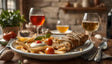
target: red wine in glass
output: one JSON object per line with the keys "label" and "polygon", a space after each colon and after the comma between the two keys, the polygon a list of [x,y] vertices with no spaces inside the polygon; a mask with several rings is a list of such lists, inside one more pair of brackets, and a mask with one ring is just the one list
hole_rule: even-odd
{"label": "red wine in glass", "polygon": [[39,35],[39,28],[43,25],[45,21],[45,17],[43,12],[42,12],[41,8],[37,8],[33,7],[32,9],[31,7],[29,14],[29,18],[32,24],[36,26],[37,30],[37,35]]}
{"label": "red wine in glass", "polygon": [[31,14],[30,19],[32,23],[32,24],[37,26],[40,25],[40,26],[43,25],[43,24],[45,20],[45,16],[36,15],[32,15]]}

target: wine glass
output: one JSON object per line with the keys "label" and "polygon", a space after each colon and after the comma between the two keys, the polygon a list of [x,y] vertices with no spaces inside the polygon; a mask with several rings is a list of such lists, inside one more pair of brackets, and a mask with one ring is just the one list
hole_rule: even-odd
{"label": "wine glass", "polygon": [[60,33],[64,33],[69,29],[69,25],[67,24],[65,24],[67,23],[59,20],[58,19],[56,27],[57,29]]}
{"label": "wine glass", "polygon": [[39,28],[43,25],[45,21],[45,17],[44,14],[40,8],[31,8],[29,14],[29,18],[32,24],[36,26],[37,30],[37,35],[39,35]]}
{"label": "wine glass", "polygon": [[83,29],[89,33],[89,40],[92,41],[91,38],[91,36],[92,32],[97,31],[99,27],[100,21],[100,16],[96,13],[85,13],[84,16],[82,23],[82,25]]}

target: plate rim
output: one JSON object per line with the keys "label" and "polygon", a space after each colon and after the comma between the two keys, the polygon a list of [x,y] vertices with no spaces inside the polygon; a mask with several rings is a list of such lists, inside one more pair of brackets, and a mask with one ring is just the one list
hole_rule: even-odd
{"label": "plate rim", "polygon": [[82,53],[86,52],[90,50],[94,47],[94,44],[92,43],[85,49],[82,51],[73,52],[62,54],[42,54],[30,53],[24,52],[13,47],[13,45],[15,41],[14,39],[14,41],[10,43],[10,48],[14,51],[18,53],[29,55],[44,56],[51,56],[49,57],[54,56],[62,56],[71,55],[75,54]]}
{"label": "plate rim", "polygon": [[[51,30],[51,33],[56,34],[69,34],[65,32],[66,33],[61,33],[57,30]],[[71,30],[66,30],[69,31],[71,34],[72,30]],[[58,31],[60,33],[53,33],[55,32]],[[54,31],[54,32],[53,32],[53,31]]]}

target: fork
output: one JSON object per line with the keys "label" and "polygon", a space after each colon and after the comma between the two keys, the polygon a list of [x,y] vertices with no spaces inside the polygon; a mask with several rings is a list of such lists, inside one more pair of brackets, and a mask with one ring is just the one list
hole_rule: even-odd
{"label": "fork", "polygon": [[91,43],[88,39],[83,46],[78,47],[75,49],[73,50],[76,51],[80,51],[81,48],[83,52],[83,49],[87,48]]}
{"label": "fork", "polygon": [[81,57],[85,59],[86,60],[90,61],[94,59],[94,58],[97,53],[97,48],[95,47],[93,47],[93,49],[89,51],[89,52],[82,55]]}
{"label": "fork", "polygon": [[105,38],[104,37],[102,41],[99,45],[98,48],[98,52],[95,57],[94,60],[95,61],[99,62],[101,60],[102,56],[102,50],[108,49],[107,48],[108,44],[107,46],[107,39]]}
{"label": "fork", "polygon": [[5,47],[1,50],[0,51],[0,55],[6,48],[10,48],[10,43],[14,41],[16,39],[10,39],[10,40]]}

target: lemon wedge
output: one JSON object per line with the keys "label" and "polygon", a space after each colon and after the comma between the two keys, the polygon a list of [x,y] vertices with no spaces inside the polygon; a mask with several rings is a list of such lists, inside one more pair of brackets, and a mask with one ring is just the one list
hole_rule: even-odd
{"label": "lemon wedge", "polygon": [[28,40],[28,38],[21,37],[17,37],[19,41],[25,42],[24,41]]}

